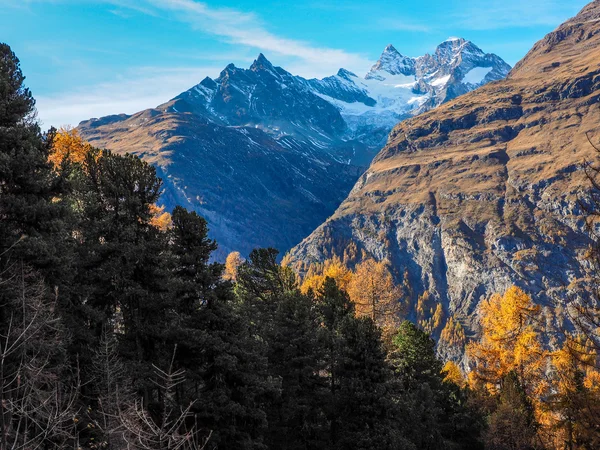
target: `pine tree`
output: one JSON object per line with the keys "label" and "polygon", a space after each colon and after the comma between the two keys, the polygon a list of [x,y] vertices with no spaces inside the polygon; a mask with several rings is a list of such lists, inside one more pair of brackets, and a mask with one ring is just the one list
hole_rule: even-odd
{"label": "pine tree", "polygon": [[76,374],[68,371],[64,352],[68,342],[60,317],[62,296],[69,260],[64,220],[67,211],[60,199],[63,189],[63,176],[53,170],[47,160],[51,135],[43,136],[36,121],[35,102],[29,90],[25,87],[19,61],[8,45],[0,43],[0,366],[0,371],[2,448],[35,448],[39,446],[63,445],[71,429],[72,402],[79,385]]}
{"label": "pine tree", "polygon": [[179,346],[175,358],[176,368],[186,370],[186,381],[178,387],[183,406],[190,401],[195,402],[190,411],[197,419],[200,442],[210,436],[206,448],[260,449],[264,447],[263,436],[266,425],[266,417],[263,407],[264,398],[271,385],[265,378],[266,360],[262,355],[260,346],[250,332],[248,323],[237,310],[230,283],[222,280],[223,266],[217,263],[210,263],[210,256],[216,248],[215,242],[209,239],[206,221],[195,213],[178,207],[173,212],[173,226],[169,232],[172,252],[174,259],[171,284],[176,300],[176,308],[168,339]]}
{"label": "pine tree", "polygon": [[272,327],[266,336],[268,343],[267,355],[270,375],[280,380],[280,393],[269,406],[268,413],[269,428],[267,441],[269,448],[304,449],[315,449],[324,448],[326,442],[324,434],[325,428],[325,418],[321,407],[321,403],[325,389],[325,381],[321,374],[323,369],[323,350],[319,336],[320,322],[314,299],[298,292],[284,294],[278,298],[273,317]]}
{"label": "pine tree", "polygon": [[337,287],[333,279],[327,278],[319,296],[323,324],[322,338],[325,348],[325,367],[328,373],[328,393],[324,398],[325,412],[329,425],[329,443],[327,448],[336,449],[369,449],[373,448],[388,449],[405,448],[409,445],[399,432],[399,426],[393,420],[391,403],[389,397],[389,381],[391,374],[386,363],[380,332],[370,318],[355,318],[354,313],[354,305],[346,294]]}
{"label": "pine tree", "polygon": [[253,251],[248,260],[239,268],[237,290],[245,315],[254,322],[253,331],[264,344],[264,353],[267,359],[269,376],[277,380],[278,391],[267,405],[268,428],[266,442],[270,448],[311,449],[323,448],[323,416],[320,406],[324,384],[320,374],[322,367],[322,351],[318,337],[320,324],[318,312],[312,299],[301,294],[291,270],[276,263],[277,252],[271,249]]}
{"label": "pine tree", "polygon": [[161,344],[169,324],[164,320],[173,302],[169,290],[167,239],[165,234],[150,223],[152,219],[152,207],[158,200],[161,190],[161,181],[156,176],[155,169],[135,156],[120,156],[107,151],[94,150],[87,153],[84,164],[74,183],[73,203],[77,206],[78,221],[76,230],[77,280],[73,287],[72,306],[78,313],[79,322],[90,325],[74,329],[77,346],[73,349],[78,353],[82,367],[89,367],[91,354],[87,349],[97,347],[104,327],[110,327],[119,334],[120,355],[125,358],[135,389],[143,395],[147,406],[152,400],[152,393],[156,391],[150,378],[153,363],[160,363],[170,352]]}
{"label": "pine tree", "polygon": [[396,380],[399,386],[397,392],[399,398],[398,402],[404,409],[404,414],[412,420],[407,428],[408,437],[418,449],[456,448],[473,449],[480,448],[479,436],[482,425],[475,411],[470,408],[467,401],[467,393],[451,382],[446,381],[441,361],[435,357],[435,343],[429,335],[410,322],[404,321],[393,339],[393,349],[388,357],[394,370]]}
{"label": "pine tree", "polygon": [[66,211],[63,204],[56,200],[62,192],[62,178],[54,171],[48,161],[49,141],[43,137],[36,121],[35,102],[29,90],[23,85],[25,78],[21,71],[19,61],[8,45],[0,43],[0,270],[6,269],[12,261],[21,260],[44,277],[52,288],[60,285],[68,254],[64,246],[66,235],[63,222]]}

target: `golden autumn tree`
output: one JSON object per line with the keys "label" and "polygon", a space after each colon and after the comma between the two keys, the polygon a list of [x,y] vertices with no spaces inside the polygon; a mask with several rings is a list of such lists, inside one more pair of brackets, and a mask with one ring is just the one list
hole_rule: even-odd
{"label": "golden autumn tree", "polygon": [[442,373],[444,376],[444,382],[450,382],[462,388],[466,387],[467,381],[461,369],[456,363],[452,361],[447,361],[442,369]]}
{"label": "golden autumn tree", "polygon": [[331,278],[335,280],[338,287],[347,292],[353,276],[353,273],[344,265],[339,257],[335,256],[333,258],[326,260],[323,264],[311,266],[301,286],[302,293],[307,293],[311,288],[314,292],[318,292],[323,288],[326,278]]}
{"label": "golden autumn tree", "polygon": [[427,290],[423,294],[418,297],[416,311],[417,322],[423,330],[432,335],[438,331],[443,323],[445,315],[442,305],[433,298]]}
{"label": "golden autumn tree", "polygon": [[401,319],[400,315],[402,311],[401,304],[401,289],[395,284],[387,263],[383,261],[379,262],[372,259],[368,259],[356,266],[352,279],[348,286],[348,293],[355,306],[357,315],[370,317],[379,326],[383,328],[393,328],[398,326]]}
{"label": "golden autumn tree", "polygon": [[225,268],[223,276],[224,279],[229,280],[234,282],[237,281],[238,269],[244,261],[239,251],[235,251],[228,254],[225,264]]}
{"label": "golden autumn tree", "polygon": [[156,227],[162,231],[168,230],[172,225],[172,217],[170,213],[166,212],[164,206],[159,206],[155,204],[150,206],[150,211],[152,215],[150,222],[150,224]]}
{"label": "golden autumn tree", "polygon": [[582,336],[568,336],[561,348],[551,354],[552,368],[551,372],[552,394],[548,397],[544,420],[551,428],[553,441],[549,443],[555,447],[570,449],[600,448],[600,373],[597,368],[597,355],[595,347],[590,340]]}
{"label": "golden autumn tree", "polygon": [[461,323],[452,316],[451,315],[441,333],[440,338],[440,342],[453,346],[461,348],[465,346],[466,340],[465,332]]}
{"label": "golden autumn tree", "polygon": [[513,286],[502,295],[496,294],[481,304],[481,340],[470,343],[467,347],[467,353],[472,363],[472,379],[482,382],[491,394],[498,393],[505,378],[511,372],[516,374],[520,383],[534,403],[546,393],[548,388],[545,378],[548,360],[548,353],[544,348],[540,339],[541,308],[533,303],[530,297],[520,289]]}
{"label": "golden autumn tree", "polygon": [[78,129],[68,128],[60,128],[55,134],[48,160],[56,167],[60,166],[65,159],[69,159],[71,162],[78,163],[83,163],[87,154],[91,151],[93,147],[79,135]]}

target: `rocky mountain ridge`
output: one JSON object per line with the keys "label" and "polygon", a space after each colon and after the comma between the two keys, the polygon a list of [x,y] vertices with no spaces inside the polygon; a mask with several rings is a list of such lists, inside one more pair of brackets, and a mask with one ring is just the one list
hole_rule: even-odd
{"label": "rocky mountain ridge", "polygon": [[[442,102],[451,88],[456,90],[476,88],[476,84],[467,86],[459,82],[473,64],[491,64],[486,70],[501,77],[507,66],[498,58],[486,59],[482,51],[469,63],[465,49],[475,47],[461,39],[462,46],[450,46],[451,59],[432,56],[430,66],[439,72],[444,64],[444,86],[436,84],[437,75],[432,74],[429,81],[417,80],[417,73],[404,77],[401,86],[381,61],[370,73],[377,73],[378,79],[360,79],[343,68],[335,76],[320,80],[309,80],[296,76],[272,64],[262,53],[247,70],[229,64],[216,79],[206,78],[197,85],[158,107],[130,115],[118,115],[84,121],[79,126],[80,133],[95,146],[138,155],[155,165],[165,182],[164,202],[168,208],[181,204],[207,217],[212,235],[220,244],[219,259],[235,249],[247,255],[253,248],[270,246],[286,251],[306,236],[335,210],[383,144],[391,126],[419,109],[433,107]],[[410,102],[415,96],[422,100]]]}

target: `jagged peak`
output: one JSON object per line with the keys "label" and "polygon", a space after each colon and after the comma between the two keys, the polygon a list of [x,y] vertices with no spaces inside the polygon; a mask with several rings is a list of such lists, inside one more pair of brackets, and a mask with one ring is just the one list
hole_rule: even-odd
{"label": "jagged peak", "polygon": [[414,74],[415,59],[410,57],[405,56],[398,51],[392,44],[388,44],[385,48],[376,64],[371,69],[366,77],[367,79],[371,78],[380,79],[382,75],[378,75],[377,72],[383,71],[393,75],[402,74],[407,75]]}
{"label": "jagged peak", "polygon": [[437,50],[451,49],[457,52],[462,51],[467,48],[474,49],[483,53],[480,48],[475,45],[472,41],[465,39],[461,37],[451,37],[446,40],[437,46]]}
{"label": "jagged peak", "polygon": [[454,38],[450,38],[438,45],[435,52],[435,57],[442,65],[449,64],[461,55],[471,54],[472,55],[483,56],[486,54],[480,48],[470,41],[463,38],[455,37]]}
{"label": "jagged peak", "polygon": [[385,48],[383,52],[384,54],[387,53],[391,53],[398,54],[402,56],[400,52],[391,44],[388,44]]}
{"label": "jagged peak", "polygon": [[265,69],[272,71],[274,70],[274,67],[270,61],[265,57],[263,53],[259,53],[258,57],[256,59],[251,66],[250,69],[256,71],[256,70]]}
{"label": "jagged peak", "polygon": [[357,75],[354,73],[346,69],[342,68],[340,68],[337,73],[337,76],[348,79],[346,78],[352,77],[357,78]]}
{"label": "jagged peak", "polygon": [[199,84],[211,90],[216,88],[217,87],[217,83],[211,78],[207,76]]}
{"label": "jagged peak", "polygon": [[404,55],[395,48],[392,44],[388,44],[383,51],[380,57],[378,62],[385,60],[393,59],[400,60],[412,60],[413,58],[408,57]]}
{"label": "jagged peak", "polygon": [[455,42],[463,43],[467,41],[464,39],[465,38],[452,36],[450,37],[443,42],[446,43],[457,43]]}
{"label": "jagged peak", "polygon": [[230,63],[222,70],[217,80],[218,81],[223,79],[234,73],[234,72],[239,69],[232,63]]}

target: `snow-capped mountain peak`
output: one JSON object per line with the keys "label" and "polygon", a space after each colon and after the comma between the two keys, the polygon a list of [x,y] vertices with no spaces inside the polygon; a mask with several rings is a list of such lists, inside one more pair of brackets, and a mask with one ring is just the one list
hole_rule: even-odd
{"label": "snow-capped mountain peak", "polygon": [[475,55],[480,58],[486,54],[482,50],[470,41],[460,38],[450,38],[439,45],[436,50],[434,56],[438,61],[439,64],[444,65],[453,64],[461,55]]}
{"label": "snow-capped mountain peak", "polygon": [[[334,151],[336,159],[347,161],[365,157],[353,149],[351,142],[358,142],[372,149],[379,149],[391,128],[401,120],[427,110],[491,81],[505,77],[511,68],[496,55],[486,54],[469,41],[455,37],[440,44],[434,53],[415,58],[405,56],[392,45],[386,47],[377,62],[364,78],[342,68],[335,75],[321,79],[307,79],[293,75],[282,68],[274,65],[261,53],[247,70],[229,64],[217,79],[206,78],[201,83],[177,97],[167,109],[180,112],[190,111],[222,125],[241,127],[256,127],[277,137],[291,136],[322,149],[345,148],[341,155]],[[348,157],[346,151],[354,156]]]}
{"label": "snow-capped mountain peak", "polygon": [[404,75],[409,76],[415,74],[415,59],[403,55],[390,43],[384,50],[376,64],[371,69],[365,78],[368,79],[374,79],[382,81],[386,79],[386,74],[393,75]]}
{"label": "snow-capped mountain peak", "polygon": [[344,69],[340,69],[337,76],[308,81],[316,92],[338,108],[351,130],[359,132],[371,127],[390,127],[402,119],[422,112],[476,88],[488,82],[504,78],[510,70],[510,66],[497,56],[492,54],[487,54],[474,44],[466,39],[455,37],[448,39],[437,46],[434,53],[414,58],[403,55],[391,44],[385,48],[379,59],[363,79]]}

